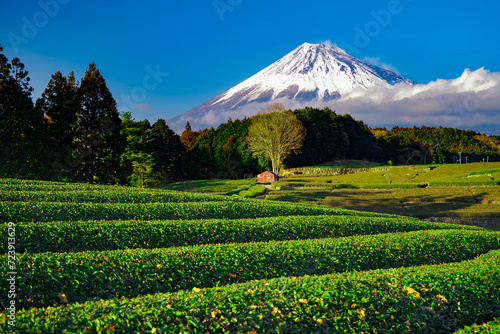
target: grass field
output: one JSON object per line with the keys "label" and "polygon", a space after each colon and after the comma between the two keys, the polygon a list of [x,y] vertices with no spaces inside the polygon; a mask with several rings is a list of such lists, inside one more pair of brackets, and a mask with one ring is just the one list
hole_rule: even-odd
{"label": "grass field", "polygon": [[[313,204],[334,199],[330,190],[305,190],[303,196],[309,204],[288,203],[250,199],[239,196],[226,196],[161,190],[0,179],[0,210],[2,238],[0,301],[5,313],[0,320],[0,331],[7,333],[310,333],[376,332],[381,333],[472,331],[476,327],[496,329],[500,315],[500,234],[479,227],[422,221],[409,217],[372,212],[355,211]],[[410,199],[425,197],[435,205],[439,192],[398,194],[398,199],[388,189],[370,190],[373,197],[396,207],[401,198]],[[363,206],[362,197],[352,194],[354,206]],[[495,192],[469,195],[494,198]],[[231,185],[250,187],[249,180]],[[13,313],[11,305],[15,305],[15,320],[9,324]],[[358,189],[338,189],[345,192],[362,191]],[[453,193],[448,193],[447,200],[453,200]],[[13,287],[17,295],[8,295]]]}
{"label": "grass field", "polygon": [[361,187],[371,185],[375,185],[380,186],[396,184],[403,186],[408,185],[432,185],[432,183],[437,183],[443,185],[462,185],[467,184],[472,185],[485,184],[497,185],[500,180],[500,163],[493,162],[491,163],[453,164],[441,165],[403,166],[395,166],[375,167],[367,171],[341,175],[331,176],[326,176],[310,174],[296,175],[288,177],[278,184],[286,186],[306,182],[309,184],[314,183],[324,184],[324,183],[353,185]]}
{"label": "grass field", "polygon": [[[439,217],[500,218],[500,163],[473,163],[471,164],[429,165],[423,166],[393,166],[373,167],[373,171],[365,171],[342,175],[329,176],[309,174],[291,175],[273,183],[274,190],[266,194],[265,199],[297,203],[308,203],[355,210],[412,216],[422,218]],[[174,189],[200,193],[241,194],[252,197],[255,193],[245,191],[255,185],[255,178],[245,180],[211,180],[183,182],[170,185],[168,189]],[[337,167],[315,167],[311,170],[323,170]]]}
{"label": "grass field", "polygon": [[302,202],[356,210],[404,215],[423,218],[434,217],[500,217],[500,207],[498,199],[499,186],[467,187],[440,187],[407,189],[400,188],[388,189],[334,189],[330,190],[318,189],[300,189],[273,191],[268,194],[265,199],[297,203]]}
{"label": "grass field", "polygon": [[372,171],[333,176],[297,175],[291,176],[274,183],[275,187],[279,190],[269,193],[266,198],[272,200],[291,202],[304,202],[356,210],[404,215],[423,218],[436,217],[457,217],[500,218],[500,163],[474,163],[474,164],[418,166],[405,166],[387,167],[381,172],[378,167]]}

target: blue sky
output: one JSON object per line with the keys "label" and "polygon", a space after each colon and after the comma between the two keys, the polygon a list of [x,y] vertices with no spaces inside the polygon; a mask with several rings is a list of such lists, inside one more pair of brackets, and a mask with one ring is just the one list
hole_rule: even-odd
{"label": "blue sky", "polygon": [[[416,0],[350,1],[297,1],[225,0],[129,1],[26,0],[3,2],[0,14],[0,42],[8,58],[19,57],[26,65],[32,79],[35,98],[39,97],[53,73],[60,69],[65,75],[73,70],[80,79],[91,61],[95,61],[120,107],[120,111],[131,109],[136,120],[147,118],[153,122],[158,118],[168,119],[192,108],[221,93],[264,68],[305,42],[316,43],[329,40],[359,58],[374,58],[397,69],[400,74],[422,84],[439,79],[459,78],[467,67],[473,71],[483,67],[493,72],[500,72],[500,1],[438,1]],[[123,96],[129,96],[129,102],[124,102]]]}

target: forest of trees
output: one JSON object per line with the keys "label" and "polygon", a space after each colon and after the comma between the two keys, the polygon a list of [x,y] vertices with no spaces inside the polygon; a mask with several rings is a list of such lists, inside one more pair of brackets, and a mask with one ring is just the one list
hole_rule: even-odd
{"label": "forest of trees", "polygon": [[[119,113],[115,101],[95,63],[91,63],[79,82],[71,72],[66,77],[59,71],[52,75],[42,96],[33,103],[29,75],[22,62],[16,58],[9,61],[3,54],[0,45],[0,177],[8,177],[107,184],[115,184],[151,187],[182,180],[194,179],[239,178],[251,177],[264,170],[272,168],[265,154],[253,154],[250,148],[249,129],[259,116],[234,121],[230,119],[216,128],[193,131],[188,121],[182,135],[176,134],[162,118],[152,124],[147,120],[135,120],[131,112]],[[354,120],[350,115],[340,115],[329,109],[306,108],[286,112],[294,115],[305,131],[300,151],[294,148],[282,162],[287,167],[318,165],[340,159],[354,159],[397,164],[454,163],[459,153],[463,161],[500,161],[500,137],[486,135],[468,130],[422,127],[385,129],[381,128],[371,129],[361,121]]]}

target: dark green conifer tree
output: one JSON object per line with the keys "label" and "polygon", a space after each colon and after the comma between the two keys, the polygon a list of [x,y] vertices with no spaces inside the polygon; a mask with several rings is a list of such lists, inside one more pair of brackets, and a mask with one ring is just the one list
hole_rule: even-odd
{"label": "dark green conifer tree", "polygon": [[141,188],[157,185],[159,182],[159,176],[153,169],[155,164],[154,155],[151,148],[151,144],[153,139],[151,133],[151,126],[148,120],[140,121],[135,121],[132,117],[131,112],[125,112],[122,116],[122,134],[126,137],[127,143],[123,156],[125,160],[131,164],[132,172],[129,176],[130,184]]}
{"label": "dark green conifer tree", "polygon": [[110,184],[126,184],[130,171],[122,163],[122,155],[125,151],[126,139],[121,132],[121,122],[115,101],[95,63],[91,62],[77,92],[77,98],[82,103],[78,115],[77,139],[74,164],[76,165],[74,179],[80,182]]}
{"label": "dark green conifer tree", "polygon": [[74,141],[76,134],[78,113],[80,109],[80,103],[77,96],[78,86],[73,71],[65,78],[59,70],[51,78],[41,97],[36,102],[35,107],[39,113],[44,114],[44,119],[51,141],[51,151],[53,152],[54,160],[51,164],[56,174],[57,179],[61,180],[72,170],[72,154],[75,148]]}
{"label": "dark green conifer tree", "polygon": [[0,47],[0,177],[14,177],[36,179],[52,179],[47,167],[48,163],[47,137],[43,124],[43,115],[35,110],[31,98],[32,88],[29,83],[30,79],[24,65],[17,57],[10,62],[2,52],[4,48]]}
{"label": "dark green conifer tree", "polygon": [[166,123],[165,119],[159,119],[152,125],[152,139],[151,146],[155,159],[154,170],[159,173],[162,184],[169,183],[181,176],[180,163],[180,158],[182,150],[182,145],[179,137]]}

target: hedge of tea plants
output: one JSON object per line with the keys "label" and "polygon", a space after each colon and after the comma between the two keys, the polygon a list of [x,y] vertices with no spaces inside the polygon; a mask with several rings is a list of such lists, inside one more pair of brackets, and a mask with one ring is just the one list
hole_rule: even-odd
{"label": "hedge of tea plants", "polygon": [[0,201],[13,202],[67,202],[90,203],[149,203],[153,202],[162,203],[197,202],[222,201],[237,201],[237,199],[207,194],[196,194],[184,192],[163,191],[153,190],[146,190],[131,192],[113,189],[113,190],[92,191],[84,190],[74,190],[70,191],[58,189],[49,191],[26,191],[4,190],[0,190]]}
{"label": "hedge of tea plants", "polygon": [[[23,279],[17,286],[20,307],[33,307],[49,306],[59,303],[59,294],[63,293],[70,302],[82,302],[87,300],[116,298],[121,296],[130,297],[146,294],[204,287],[285,276],[320,275],[348,271],[443,263],[466,260],[500,247],[500,234],[487,231],[461,231],[443,230],[439,231],[422,231],[329,239],[316,239],[292,241],[194,246],[177,248],[164,248],[149,250],[141,249],[122,251],[104,251],[100,252],[23,254],[18,256],[20,264],[17,269],[23,273]],[[4,262],[0,275],[7,276],[8,265]],[[1,299],[7,303],[6,284]]]}
{"label": "hedge of tea plants", "polygon": [[[421,230],[459,229],[464,230],[484,230],[479,227],[422,221],[407,217],[382,218],[378,217],[361,217],[337,215],[323,216],[285,216],[249,219],[215,219],[148,221],[141,220],[109,221],[66,221],[23,223],[17,223],[16,230],[22,237],[16,241],[16,253],[67,252],[75,252],[101,250],[112,250],[136,248],[163,248],[204,244],[258,242],[328,238],[385,233],[406,232]],[[8,225],[3,223],[0,227],[3,236],[8,233]],[[7,252],[7,243],[1,243],[2,254]]]}
{"label": "hedge of tea plants", "polygon": [[[496,250],[480,256],[473,260],[437,265],[313,276],[291,277],[254,281],[211,288],[195,288],[172,293],[151,294],[134,298],[124,298],[72,304],[63,307],[35,308],[19,311],[16,318],[16,330],[28,332],[58,333],[63,332],[134,333],[204,333],[208,332],[233,333],[397,333],[449,333],[475,323],[482,323],[500,316],[500,251]],[[7,327],[6,317],[1,317],[0,324],[5,332],[15,332]]]}
{"label": "hedge of tea plants", "polygon": [[465,328],[461,329],[454,333],[459,334],[470,334],[474,333],[491,334],[496,334],[500,333],[500,318],[495,319],[497,320],[490,321],[486,323],[480,324],[476,324],[469,326],[465,326]]}
{"label": "hedge of tea plants", "polygon": [[238,201],[223,201],[197,202],[165,203],[152,202],[148,203],[90,203],[56,202],[10,202],[6,201],[0,202],[0,220],[4,222],[41,222],[79,220],[132,220],[136,219],[145,220],[194,219],[229,219],[283,216],[330,215],[372,216],[383,217],[394,217],[393,215],[365,213],[349,210],[307,205],[300,205],[260,201]]}
{"label": "hedge of tea plants", "polygon": [[[8,315],[7,306],[14,300],[17,308],[15,327],[9,327],[7,316],[0,317],[0,332],[13,333],[138,333],[205,333],[209,332],[302,333],[372,332],[385,333],[418,332],[428,333],[437,332],[449,333],[478,324],[491,322],[500,317],[500,234],[476,227],[426,222],[407,217],[291,203],[270,202],[225,196],[181,193],[170,191],[65,183],[0,179],[1,277],[9,277],[10,264],[14,265],[17,294],[14,299],[9,297],[10,282],[2,280],[0,304]],[[15,251],[15,257],[9,256],[9,244]]]}

